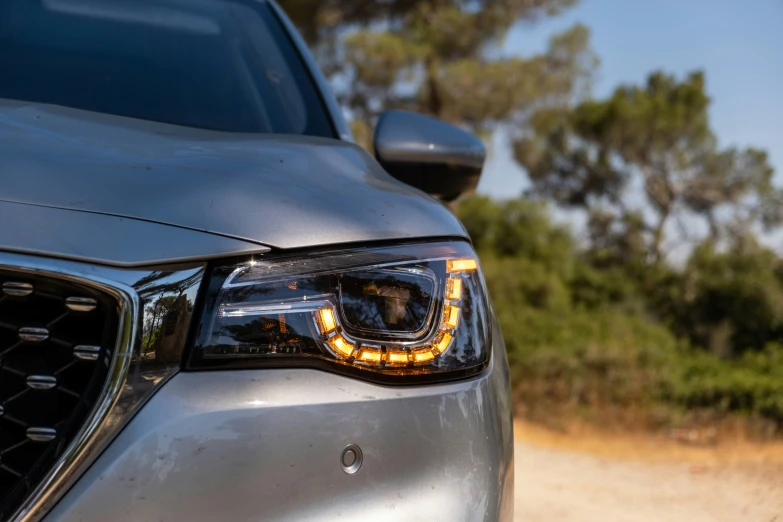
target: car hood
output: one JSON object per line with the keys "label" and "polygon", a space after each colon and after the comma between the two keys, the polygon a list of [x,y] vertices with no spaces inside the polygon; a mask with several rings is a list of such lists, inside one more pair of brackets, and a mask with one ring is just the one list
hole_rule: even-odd
{"label": "car hood", "polygon": [[461,224],[443,205],[427,195],[392,178],[360,146],[336,140],[283,135],[244,135],[174,126],[53,106],[0,100],[0,202],[126,218],[167,225],[266,246],[286,249],[331,244],[426,237],[467,236]]}

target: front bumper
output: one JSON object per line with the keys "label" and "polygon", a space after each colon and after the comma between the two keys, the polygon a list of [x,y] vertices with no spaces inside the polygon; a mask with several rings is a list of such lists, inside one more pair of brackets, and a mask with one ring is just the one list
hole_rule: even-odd
{"label": "front bumper", "polygon": [[[500,334],[496,332],[493,362],[488,371],[473,380],[434,386],[400,387],[380,386],[315,370],[270,370],[182,373],[172,378],[143,408],[44,520],[76,522],[111,521],[326,521],[511,521],[513,508],[513,437],[509,403],[507,366]],[[344,472],[339,458],[347,444],[357,444],[363,452],[363,465],[353,476]]]}

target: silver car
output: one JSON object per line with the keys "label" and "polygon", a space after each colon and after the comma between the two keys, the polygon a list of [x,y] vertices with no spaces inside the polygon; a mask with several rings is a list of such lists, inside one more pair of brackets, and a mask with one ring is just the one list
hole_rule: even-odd
{"label": "silver car", "polygon": [[293,25],[273,2],[262,0],[2,0],[0,12],[0,520],[57,521],[511,521],[513,508],[513,440],[507,359],[477,259],[462,225],[442,203],[476,187],[485,151],[477,138],[445,123],[403,111],[384,112],[376,127],[374,158],[353,142],[342,113]]}

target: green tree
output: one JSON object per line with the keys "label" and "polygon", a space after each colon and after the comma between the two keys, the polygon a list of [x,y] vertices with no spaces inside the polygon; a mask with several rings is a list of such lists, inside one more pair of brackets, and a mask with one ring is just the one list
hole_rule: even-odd
{"label": "green tree", "polygon": [[506,342],[518,414],[548,423],[563,412],[602,423],[604,419],[660,428],[708,423],[735,412],[755,418],[746,425],[754,433],[770,437],[783,430],[783,266],[777,255],[747,238],[719,251],[710,240],[696,247],[686,265],[678,270],[664,262],[651,266],[640,261],[639,216],[632,216],[628,222],[617,223],[599,213],[590,216],[589,232],[596,238],[586,250],[552,219],[546,204],[523,199],[501,202],[475,196],[461,200],[456,207],[482,259],[482,268]]}
{"label": "green tree", "polygon": [[[643,230],[649,256],[655,262],[662,260],[666,228],[675,218],[683,230],[687,219],[700,219],[706,222],[712,240],[746,236],[760,227],[768,229],[778,225],[783,217],[781,191],[772,185],[773,172],[765,152],[755,149],[719,149],[708,119],[709,98],[706,93],[704,75],[697,72],[680,81],[661,72],[654,72],[643,86],[620,86],[608,99],[586,101],[567,111],[548,107],[538,111],[530,118],[530,132],[515,142],[515,156],[528,171],[537,194],[552,198],[561,205],[582,208],[601,216],[607,231],[632,222]],[[633,189],[642,196],[633,198]]]}
{"label": "green tree", "polygon": [[689,336],[696,345],[703,346],[716,355],[729,357],[748,350],[761,350],[767,343],[783,339],[783,264],[777,254],[747,239],[726,251],[719,251],[709,242],[698,246],[694,251],[684,271],[679,320],[675,327],[681,333]]}
{"label": "green tree", "polygon": [[580,25],[552,38],[546,53],[525,58],[501,54],[499,45],[514,25],[558,13],[574,4],[575,0],[365,0],[283,0],[281,4],[314,47],[317,58],[328,75],[339,99],[352,115],[352,124],[357,140],[367,146],[375,118],[387,108],[401,108],[427,114],[480,131],[490,131],[498,125],[521,119],[533,107],[541,102],[564,104],[570,101],[595,66],[595,58],[588,48],[588,30]]}

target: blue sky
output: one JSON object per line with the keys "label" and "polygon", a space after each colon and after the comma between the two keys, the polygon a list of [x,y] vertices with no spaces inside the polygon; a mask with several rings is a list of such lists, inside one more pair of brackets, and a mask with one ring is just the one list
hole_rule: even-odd
{"label": "blue sky", "polygon": [[[580,22],[590,28],[593,48],[602,60],[593,90],[595,97],[607,96],[619,83],[642,83],[650,71],[659,68],[682,77],[690,70],[699,69],[706,71],[708,91],[712,99],[710,113],[712,125],[722,145],[753,146],[768,150],[778,181],[783,184],[783,38],[783,0],[756,0],[744,2],[724,0],[658,0],[654,1],[610,0],[581,0],[580,4],[563,15],[531,25],[521,25],[512,30],[505,43],[506,53],[527,55],[544,50],[551,35]],[[478,191],[494,197],[516,197],[527,184],[525,173],[514,165],[502,139],[496,139]]]}

